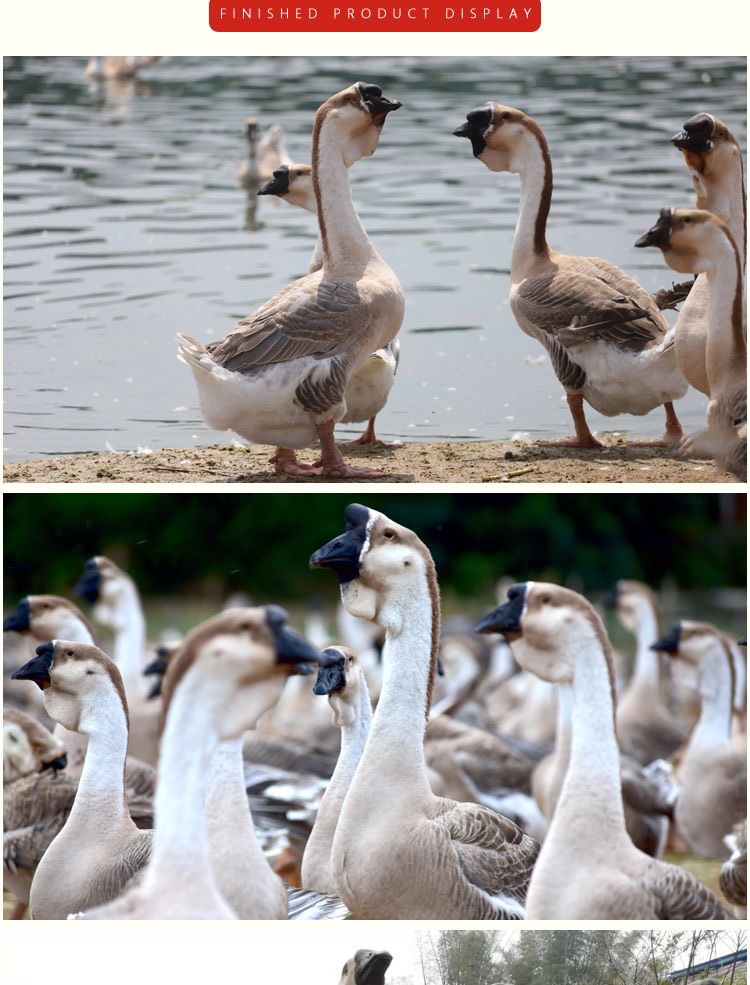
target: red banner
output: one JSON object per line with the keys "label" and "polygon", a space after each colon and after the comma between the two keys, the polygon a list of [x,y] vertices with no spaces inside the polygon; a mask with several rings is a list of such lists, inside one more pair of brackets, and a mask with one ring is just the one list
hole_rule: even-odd
{"label": "red banner", "polygon": [[418,0],[381,2],[362,0],[325,0],[321,2],[310,0],[298,6],[278,0],[263,4],[249,0],[209,0],[209,22],[211,29],[217,32],[273,32],[277,33],[322,32],[535,32],[541,25],[541,0],[483,0]]}

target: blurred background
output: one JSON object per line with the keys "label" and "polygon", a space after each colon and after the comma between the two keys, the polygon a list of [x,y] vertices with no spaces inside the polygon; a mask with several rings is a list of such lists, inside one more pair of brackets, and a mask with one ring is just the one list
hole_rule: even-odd
{"label": "blurred background", "polygon": [[[561,582],[596,598],[620,579],[639,579],[661,590],[667,618],[677,614],[715,620],[733,634],[744,632],[746,603],[746,497],[740,494],[431,494],[360,494],[361,501],[415,531],[429,547],[436,561],[446,611],[479,615],[493,604],[496,580],[503,577]],[[296,611],[316,596],[333,608],[338,602],[338,584],[330,572],[309,570],[307,561],[314,550],[343,530],[343,513],[353,494],[172,493],[50,494],[5,493],[5,608],[25,594],[51,593],[69,595],[87,557],[106,554],[127,570],[148,600],[147,613],[152,633],[159,630],[163,619],[185,631],[203,615],[212,614],[233,592],[247,592],[256,602],[277,601]],[[628,636],[612,618],[613,638]]]}
{"label": "blurred background", "polygon": [[[490,174],[451,133],[470,109],[490,98],[517,105],[537,118],[549,137],[556,176],[549,239],[567,252],[605,257],[621,265],[651,290],[670,285],[674,277],[657,251],[637,251],[633,245],[664,206],[691,205],[695,196],[682,158],[669,139],[693,113],[708,110],[728,122],[744,149],[746,138],[746,59],[690,56],[637,58],[172,58],[159,60],[134,81],[91,82],[84,77],[85,58],[8,58],[4,60],[5,314],[5,460],[73,452],[203,446],[223,439],[202,423],[191,373],[176,361],[174,332],[185,331],[204,341],[223,337],[238,320],[306,270],[316,237],[315,217],[273,199],[246,194],[235,177],[244,154],[243,120],[254,113],[263,127],[282,123],[293,160],[307,162],[313,113],[324,99],[358,79],[379,83],[404,106],[387,122],[377,153],[352,171],[353,196],[371,238],[402,280],[407,299],[399,377],[378,426],[382,437],[405,441],[554,436],[569,433],[568,408],[542,347],[519,331],[508,307],[510,252],[520,197],[516,176]],[[593,429],[659,435],[661,416],[604,418],[591,411],[588,418]],[[703,424],[704,400],[694,392],[677,405],[686,430]]]}

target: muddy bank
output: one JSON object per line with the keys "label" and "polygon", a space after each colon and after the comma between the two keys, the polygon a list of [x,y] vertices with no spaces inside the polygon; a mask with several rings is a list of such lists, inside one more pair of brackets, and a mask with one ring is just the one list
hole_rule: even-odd
{"label": "muddy bank", "polygon": [[[564,482],[706,482],[731,481],[729,476],[719,476],[709,460],[682,459],[662,447],[638,447],[612,437],[601,450],[585,451],[530,442],[468,442],[411,444],[376,449],[344,448],[346,456],[353,464],[360,463],[383,470],[382,482],[511,482],[516,483]],[[240,448],[215,445],[204,449],[167,449],[144,453],[98,453],[56,457],[6,465],[3,473],[6,482],[245,482],[314,483],[351,480],[310,479],[302,480],[276,475],[268,462],[272,450],[264,447]],[[312,449],[299,456],[312,462],[316,455]]]}

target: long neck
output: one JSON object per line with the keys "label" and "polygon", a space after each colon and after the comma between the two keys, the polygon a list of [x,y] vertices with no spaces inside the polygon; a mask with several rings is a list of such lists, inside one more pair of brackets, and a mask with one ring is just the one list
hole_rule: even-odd
{"label": "long neck", "polygon": [[697,197],[697,207],[717,214],[728,224],[738,248],[743,269],[746,261],[746,200],[742,157],[738,150],[735,157],[733,174],[729,175],[721,174],[718,180],[700,181]]}
{"label": "long neck", "polygon": [[608,840],[628,842],[622,803],[619,753],[614,724],[614,705],[610,667],[600,641],[593,632],[582,634],[577,644],[572,692],[573,696],[573,729],[570,762],[548,838],[556,832],[575,837],[582,812],[588,817],[587,825],[602,833],[603,839],[590,844],[591,852],[609,852],[613,846]]}
{"label": "long neck", "polygon": [[636,607],[636,650],[634,672],[630,687],[645,691],[653,699],[658,698],[660,686],[660,673],[659,656],[651,647],[658,637],[659,633],[659,624],[653,606],[647,598],[639,597]]}
{"label": "long neck", "polygon": [[142,695],[144,691],[142,671],[143,667],[143,658],[146,642],[146,624],[137,591],[134,585],[129,585],[118,610],[118,626],[115,634],[114,649],[114,659],[121,673],[128,695]]}
{"label": "long neck", "polygon": [[735,242],[724,232],[716,237],[717,247],[711,267],[707,274],[709,285],[709,327],[706,356],[709,382],[713,396],[729,375],[733,375],[738,365],[743,375],[745,371],[746,347],[743,329],[743,280],[740,254]]}
{"label": "long neck", "polygon": [[532,133],[523,143],[522,148],[514,155],[513,170],[519,172],[521,187],[521,197],[519,215],[514,237],[511,264],[511,281],[516,284],[528,276],[535,266],[549,258],[549,249],[546,238],[546,227],[550,209],[553,183],[552,164],[546,142],[541,134]]}
{"label": "long neck", "polygon": [[218,744],[216,717],[220,714],[221,702],[214,700],[210,688],[203,690],[201,676],[193,669],[187,673],[176,690],[169,711],[161,744],[158,778],[155,800],[155,828],[151,862],[146,878],[166,885],[173,877],[183,882],[187,875],[196,880],[212,882],[209,848],[204,824],[204,805],[208,784],[208,769]]}
{"label": "long neck", "polygon": [[723,744],[730,741],[732,710],[734,702],[734,683],[731,651],[717,639],[711,650],[702,658],[699,669],[699,689],[701,697],[701,710],[699,719],[690,738],[690,748]]}
{"label": "long neck", "polygon": [[323,254],[323,265],[326,272],[345,273],[349,271],[360,272],[364,264],[374,255],[374,251],[353,204],[348,169],[343,158],[341,148],[328,134],[325,119],[321,126],[315,129],[313,137],[313,179]]}
{"label": "long neck", "polygon": [[386,629],[386,640],[383,655],[384,673],[383,684],[369,739],[363,757],[363,762],[376,759],[381,773],[391,785],[402,784],[412,792],[427,798],[431,797],[424,756],[424,739],[428,700],[434,679],[436,656],[433,652],[435,633],[434,619],[439,620],[439,611],[426,579],[412,585],[410,591],[384,607],[380,617]]}
{"label": "long neck", "polygon": [[106,695],[98,694],[91,707],[85,709],[79,725],[80,731],[89,739],[74,806],[71,812],[71,820],[79,821],[85,819],[100,829],[105,820],[109,826],[116,822],[131,822],[125,801],[124,784],[124,769],[127,750],[128,732],[126,717],[120,698],[113,687],[107,689]]}

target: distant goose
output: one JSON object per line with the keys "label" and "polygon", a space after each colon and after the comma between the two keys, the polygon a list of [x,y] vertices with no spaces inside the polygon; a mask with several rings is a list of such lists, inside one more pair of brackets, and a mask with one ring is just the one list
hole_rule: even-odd
{"label": "distant goose", "polygon": [[[371,445],[384,445],[376,436],[375,419],[385,406],[394,382],[400,359],[400,340],[396,337],[386,346],[369,355],[352,373],[345,390],[346,411],[340,423],[368,421],[366,431],[351,444]],[[259,191],[259,195],[274,195],[309,212],[316,213],[316,202],[310,165],[291,164],[274,171],[274,178]],[[319,234],[309,267],[309,272],[313,273],[323,266],[322,238]]]}
{"label": "distant goose", "polygon": [[601,447],[585,421],[584,400],[606,417],[627,413],[642,416],[663,403],[666,414],[666,443],[675,443],[683,434],[671,402],[685,395],[688,387],[677,366],[672,334],[653,297],[621,269],[604,259],[564,255],[550,248],[545,237],[553,189],[552,166],[547,140],[539,124],[520,110],[490,102],[471,111],[454,135],[470,138],[474,155],[491,171],[519,173],[521,181],[521,205],[512,251],[510,304],[520,328],[545,346],[557,377],[565,389],[576,432],[569,444],[589,448]]}
{"label": "distant goose", "polygon": [[141,70],[156,62],[160,56],[96,56],[89,59],[84,71],[87,77],[94,79],[124,80],[135,78]]}
{"label": "distant goose", "polygon": [[286,147],[283,128],[277,124],[272,125],[261,137],[259,121],[256,117],[248,117],[245,123],[245,135],[247,146],[247,156],[238,169],[238,181],[248,187],[257,186],[260,182],[269,180],[277,169],[282,166],[291,164],[292,160]]}
{"label": "distant goose", "polygon": [[[322,269],[295,281],[234,328],[226,338],[206,346],[183,334],[178,335],[179,358],[190,366],[197,383],[203,416],[211,428],[233,430],[249,441],[278,446],[272,460],[277,472],[299,477],[315,475],[356,478],[378,478],[380,471],[347,465],[335,443],[334,428],[345,412],[345,388],[354,369],[372,352],[394,340],[403,315],[404,296],[397,278],[373,247],[353,206],[347,169],[356,161],[375,152],[386,116],[402,104],[384,96],[379,86],[357,83],[326,101],[316,113],[313,135],[313,167],[319,222],[322,232],[324,259]],[[317,438],[321,444],[321,458],[317,466],[299,462],[295,450],[311,446]]]}

